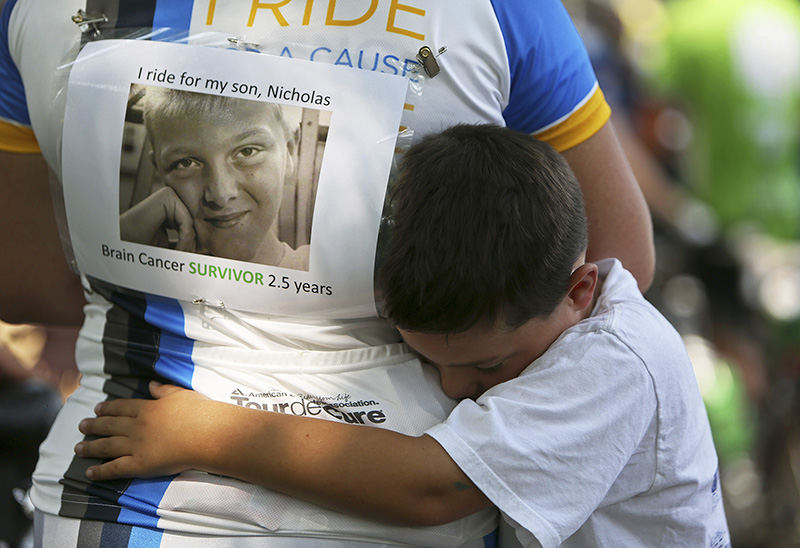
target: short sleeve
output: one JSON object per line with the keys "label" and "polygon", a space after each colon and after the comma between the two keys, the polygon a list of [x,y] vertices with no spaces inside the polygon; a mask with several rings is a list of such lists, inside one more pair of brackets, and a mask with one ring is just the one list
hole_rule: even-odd
{"label": "short sleeve", "polygon": [[579,528],[600,504],[642,441],[655,419],[656,401],[652,380],[638,357],[616,337],[605,332],[591,332],[562,338],[518,378],[492,388],[476,401],[463,400],[444,423],[426,432],[436,439],[483,493],[507,516],[533,535],[545,547],[559,545]]}
{"label": "short sleeve", "polygon": [[39,148],[35,137],[30,125],[30,120],[25,99],[25,93],[21,77],[11,56],[9,45],[9,28],[12,10],[16,4],[16,0],[9,0],[4,3],[0,19],[0,80],[3,84],[0,88],[0,150],[15,152],[38,152]]}
{"label": "short sleeve", "polygon": [[503,113],[506,124],[516,130],[531,133],[560,150],[568,149],[585,140],[601,128],[610,117],[610,109],[599,87],[585,47],[568,14],[560,2],[553,0],[517,0],[513,1],[494,1],[493,6],[506,46],[510,75],[510,88],[509,101]]}

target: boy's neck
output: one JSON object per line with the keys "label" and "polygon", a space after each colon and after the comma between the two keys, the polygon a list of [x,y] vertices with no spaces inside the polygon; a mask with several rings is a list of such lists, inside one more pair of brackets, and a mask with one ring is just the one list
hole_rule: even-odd
{"label": "boy's neck", "polygon": [[587,306],[582,315],[581,320],[585,319],[591,316],[595,308],[598,299],[603,287],[604,281],[604,277],[598,277],[590,304]]}
{"label": "boy's neck", "polygon": [[282,262],[286,252],[286,246],[274,235],[270,233],[263,240],[251,262],[262,262],[266,264],[278,265]]}

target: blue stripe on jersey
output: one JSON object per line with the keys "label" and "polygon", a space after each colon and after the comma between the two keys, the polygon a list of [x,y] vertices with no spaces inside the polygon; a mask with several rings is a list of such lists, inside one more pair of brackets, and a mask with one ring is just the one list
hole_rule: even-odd
{"label": "blue stripe on jersey", "polygon": [[171,382],[185,388],[190,388],[194,371],[194,364],[192,360],[193,341],[185,335],[183,310],[177,300],[148,294],[146,296],[147,306],[145,312],[145,320],[151,325],[161,329],[158,348],[158,357],[154,367],[156,373]]}
{"label": "blue stripe on jersey", "polygon": [[119,511],[118,522],[153,528],[157,527],[158,519],[157,509],[162,498],[174,476],[147,479],[135,479],[116,502],[124,507]]}
{"label": "blue stripe on jersey", "polygon": [[491,0],[505,42],[510,70],[511,87],[508,104],[504,110],[503,115],[507,125],[517,130],[531,133],[546,127],[571,112],[579,102],[585,98],[592,88],[596,79],[583,43],[562,3],[557,0]]}
{"label": "blue stripe on jersey", "polygon": [[137,527],[133,527],[129,539],[128,548],[156,548],[160,546],[163,532],[149,528]]}
{"label": "blue stripe on jersey", "polygon": [[497,530],[496,530],[488,534],[483,537],[484,548],[496,548],[497,544],[498,537]]}
{"label": "blue stripe on jersey", "polygon": [[187,34],[190,28],[192,9],[194,0],[157,0],[152,24],[153,28],[170,28],[177,31],[186,31]]}
{"label": "blue stripe on jersey", "polygon": [[20,75],[11,57],[8,45],[9,38],[8,33],[11,13],[17,0],[7,0],[4,5],[0,17],[0,82],[0,118],[16,122],[30,127],[30,120],[25,99],[24,89]]}

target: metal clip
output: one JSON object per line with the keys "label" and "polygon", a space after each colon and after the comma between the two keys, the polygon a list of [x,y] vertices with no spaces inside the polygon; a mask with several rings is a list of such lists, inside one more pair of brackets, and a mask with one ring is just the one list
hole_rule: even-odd
{"label": "metal clip", "polygon": [[245,51],[256,52],[260,52],[259,44],[253,42],[249,42],[243,39],[236,37],[228,37],[227,40],[228,42],[236,47]]}
{"label": "metal clip", "polygon": [[78,25],[79,30],[84,34],[89,33],[92,38],[99,38],[101,33],[98,27],[99,24],[107,23],[108,19],[105,14],[94,15],[92,14],[88,14],[81,9],[79,9],[76,14],[71,17],[71,20]]}
{"label": "metal clip", "polygon": [[191,301],[193,305],[200,306],[216,308],[221,309],[225,309],[226,307],[225,303],[220,300],[215,303],[208,300],[202,297],[194,297]]}
{"label": "metal clip", "polygon": [[440,71],[440,67],[436,59],[436,58],[448,49],[444,46],[439,49],[437,54],[435,55],[429,46],[422,46],[417,53],[417,58],[428,76],[432,78],[436,76]]}

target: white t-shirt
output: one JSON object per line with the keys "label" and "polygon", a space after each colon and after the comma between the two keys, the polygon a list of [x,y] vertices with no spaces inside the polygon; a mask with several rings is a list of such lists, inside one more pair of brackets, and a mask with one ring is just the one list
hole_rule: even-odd
{"label": "white t-shirt", "polygon": [[641,295],[634,279],[616,259],[600,262],[604,283],[591,316],[565,331],[547,351],[514,379],[493,387],[475,401],[463,400],[444,423],[427,430],[513,525],[524,546],[667,546],[722,547],[730,544],[720,490],[716,454],[708,421],[690,362],[678,333]]}

